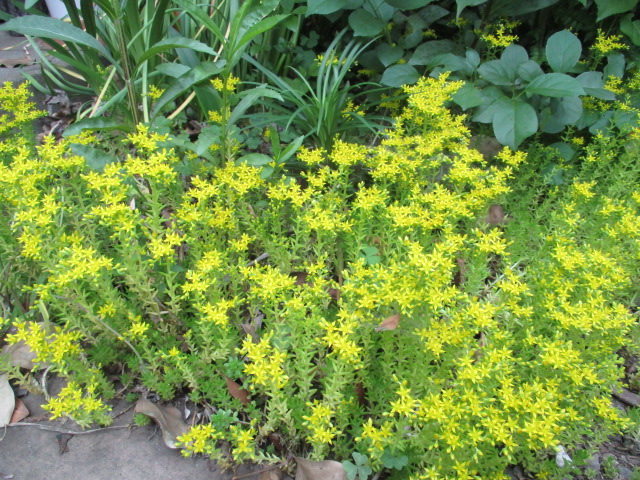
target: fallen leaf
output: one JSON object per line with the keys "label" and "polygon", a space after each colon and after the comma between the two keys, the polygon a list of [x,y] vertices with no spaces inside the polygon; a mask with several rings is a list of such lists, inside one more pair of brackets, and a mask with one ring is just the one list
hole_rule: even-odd
{"label": "fallen leaf", "polygon": [[8,381],[8,376],[5,374],[0,376],[0,427],[3,427],[10,423],[15,406],[15,398],[13,390]]}
{"label": "fallen leaf", "polygon": [[346,473],[341,463],[336,461],[328,460],[317,462],[295,457],[297,464],[295,480],[346,480],[347,478]]}
{"label": "fallen leaf", "polygon": [[15,401],[15,407],[11,418],[10,423],[15,423],[19,422],[28,417],[31,414],[22,400],[18,398]]}
{"label": "fallen leaf", "polygon": [[504,223],[505,221],[506,214],[503,207],[500,205],[494,204],[489,207],[488,213],[485,220],[489,225],[496,226]]}
{"label": "fallen leaf", "polygon": [[329,295],[333,300],[337,302],[340,298],[341,292],[339,289],[332,288],[329,288],[327,291]]}
{"label": "fallen leaf", "polygon": [[626,389],[622,389],[613,393],[614,397],[630,406],[636,407],[640,405],[640,396]]}
{"label": "fallen leaf", "polygon": [[66,433],[60,433],[55,435],[58,442],[59,451],[59,455],[63,455],[65,453],[69,452],[68,442],[73,436],[73,435]]}
{"label": "fallen leaf", "polygon": [[241,387],[238,383],[226,376],[225,375],[225,380],[230,394],[236,399],[240,401],[245,406],[250,403],[249,396],[249,392],[245,389]]}
{"label": "fallen leaf", "polygon": [[34,368],[34,361],[37,355],[31,350],[29,346],[22,341],[17,342],[16,344],[6,345],[2,348],[2,354],[8,356],[11,365],[30,370]]}
{"label": "fallen leaf", "polygon": [[366,398],[366,392],[363,384],[360,380],[355,383],[355,388],[357,400],[358,400],[358,404],[362,406],[366,406],[367,403]]}
{"label": "fallen leaf", "polygon": [[274,468],[275,469],[271,469],[264,471],[261,472],[258,478],[258,480],[281,480],[284,478],[284,474],[280,469]]}
{"label": "fallen leaf", "polygon": [[154,420],[161,429],[164,443],[168,448],[177,449],[176,442],[177,437],[186,433],[189,428],[183,420],[180,411],[176,408],[172,406],[163,406],[155,404],[144,398],[140,398],[134,407],[134,412],[143,414],[148,416]]}
{"label": "fallen leaf", "polygon": [[398,326],[401,318],[401,314],[395,314],[388,317],[376,327],[375,331],[391,330],[395,330]]}
{"label": "fallen leaf", "polygon": [[309,273],[305,271],[296,271],[289,274],[296,279],[295,284],[295,285],[300,286],[308,283],[307,279],[309,275]]}
{"label": "fallen leaf", "polygon": [[456,258],[456,264],[458,268],[455,273],[453,282],[455,286],[459,286],[463,285],[466,281],[467,274],[468,270],[465,260],[461,258]]}

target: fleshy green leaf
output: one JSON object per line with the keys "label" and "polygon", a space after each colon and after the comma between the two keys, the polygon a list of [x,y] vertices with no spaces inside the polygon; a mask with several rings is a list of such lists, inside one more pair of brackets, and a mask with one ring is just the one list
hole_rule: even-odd
{"label": "fleshy green leaf", "polygon": [[530,94],[535,94],[550,97],[563,97],[584,95],[585,91],[578,80],[568,75],[561,73],[549,73],[536,78],[526,87],[525,91]]}
{"label": "fleshy green leaf", "polygon": [[538,131],[538,121],[536,113],[533,107],[527,103],[523,101],[515,99],[508,99],[500,101],[496,108],[493,118],[493,129],[495,137],[501,144],[506,145],[515,150],[524,140]]}
{"label": "fleshy green leaf", "polygon": [[567,72],[576,65],[580,58],[582,51],[582,46],[580,40],[574,34],[567,30],[563,30],[552,35],[548,40],[546,44],[546,58],[548,63],[555,72]]}
{"label": "fleshy green leaf", "polygon": [[412,65],[406,64],[401,64],[399,65],[394,65],[386,69],[382,75],[381,82],[384,85],[394,87],[400,87],[404,85],[410,85],[415,83],[420,77],[419,73]]}
{"label": "fleshy green leaf", "polygon": [[598,8],[598,12],[597,21],[601,21],[609,16],[630,11],[638,4],[638,0],[594,0]]}
{"label": "fleshy green leaf", "polygon": [[385,25],[380,19],[363,9],[357,9],[350,14],[348,20],[349,24],[353,30],[355,36],[371,37],[377,35],[383,30]]}

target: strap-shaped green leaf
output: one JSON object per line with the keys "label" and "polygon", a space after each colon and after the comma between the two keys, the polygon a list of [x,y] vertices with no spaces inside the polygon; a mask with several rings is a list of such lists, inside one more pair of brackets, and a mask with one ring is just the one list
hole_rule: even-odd
{"label": "strap-shaped green leaf", "polygon": [[110,60],[113,61],[109,53],[98,40],[80,29],[63,21],[57,19],[35,15],[29,15],[21,17],[14,18],[0,26],[0,30],[15,31],[24,35],[28,35],[39,38],[47,38],[76,44],[91,48],[97,51]]}

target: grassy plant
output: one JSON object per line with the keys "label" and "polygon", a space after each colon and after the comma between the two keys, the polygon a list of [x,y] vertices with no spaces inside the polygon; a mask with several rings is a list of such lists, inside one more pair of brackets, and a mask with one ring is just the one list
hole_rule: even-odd
{"label": "grassy plant", "polygon": [[366,82],[351,85],[347,78],[358,57],[366,48],[368,44],[362,45],[354,41],[349,42],[344,48],[340,48],[342,33],[334,39],[324,54],[319,57],[319,65],[315,82],[308,81],[302,73],[294,69],[297,76],[296,83],[274,74],[252,59],[246,59],[265,74],[275,88],[286,101],[285,105],[273,104],[264,118],[265,124],[273,123],[283,126],[285,130],[293,127],[298,132],[303,132],[319,147],[330,150],[333,141],[348,132],[352,135],[363,130],[378,134],[382,126],[379,122],[381,118],[365,114],[366,105],[359,105],[358,102],[367,103],[366,96],[380,90],[379,86]]}

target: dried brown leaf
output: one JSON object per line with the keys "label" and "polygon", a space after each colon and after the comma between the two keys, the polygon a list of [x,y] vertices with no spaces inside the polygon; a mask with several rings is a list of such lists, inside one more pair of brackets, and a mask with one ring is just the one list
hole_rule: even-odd
{"label": "dried brown leaf", "polygon": [[375,330],[377,331],[390,330],[395,330],[398,326],[401,318],[401,314],[395,314],[388,317],[377,326]]}
{"label": "dried brown leaf", "polygon": [[240,401],[245,406],[250,403],[249,396],[249,392],[245,389],[241,387],[238,383],[226,376],[225,377],[226,384],[230,394],[236,399]]}
{"label": "dried brown leaf", "polygon": [[329,288],[327,291],[327,292],[334,301],[339,301],[341,295],[341,291],[338,289],[333,288]]}
{"label": "dried brown leaf", "polygon": [[182,418],[180,411],[176,408],[172,406],[164,406],[155,404],[145,398],[141,398],[135,405],[134,412],[143,414],[149,416],[158,424],[161,429],[164,443],[168,448],[177,449],[176,442],[177,437],[184,434],[188,431],[188,427]]}
{"label": "dried brown leaf", "polygon": [[7,374],[0,375],[0,427],[6,426],[11,420],[15,406],[15,398],[13,390],[9,383]]}
{"label": "dried brown leaf", "polygon": [[361,381],[357,381],[355,384],[355,388],[357,400],[358,400],[358,404],[362,406],[367,406],[366,393],[363,383]]}
{"label": "dried brown leaf", "polygon": [[22,400],[18,398],[19,399],[15,399],[15,405],[13,413],[11,418],[10,423],[15,423],[19,422],[28,417],[30,413],[28,409]]}
{"label": "dried brown leaf", "polygon": [[317,462],[295,457],[297,465],[295,480],[346,480],[347,477],[342,464],[336,461],[328,460]]}
{"label": "dried brown leaf", "polygon": [[63,455],[65,453],[69,452],[68,442],[69,442],[72,437],[73,439],[73,435],[66,433],[60,433],[55,435],[58,443],[59,451],[59,455]]}
{"label": "dried brown leaf", "polygon": [[496,226],[505,223],[506,214],[504,208],[500,205],[494,204],[489,207],[488,213],[485,220],[489,225]]}
{"label": "dried brown leaf", "polygon": [[8,356],[11,365],[30,370],[34,367],[34,361],[37,355],[31,350],[29,346],[22,341],[18,342],[10,345],[5,345],[2,349],[2,354]]}

